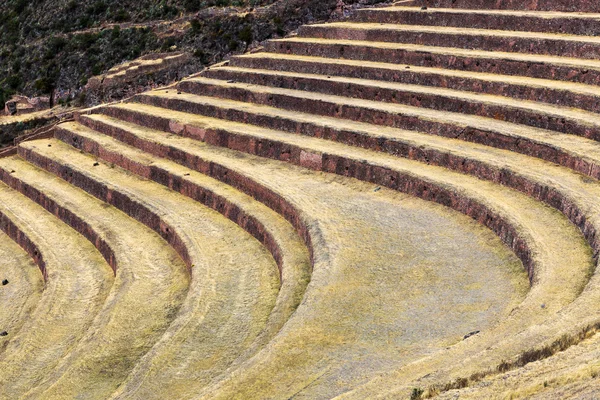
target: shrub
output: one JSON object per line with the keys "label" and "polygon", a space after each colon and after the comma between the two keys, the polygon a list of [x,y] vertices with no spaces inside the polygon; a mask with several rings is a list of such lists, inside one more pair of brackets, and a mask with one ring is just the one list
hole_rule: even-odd
{"label": "shrub", "polygon": [[238,38],[247,44],[247,45],[251,43],[253,39],[252,29],[250,25],[245,25],[242,29],[238,34]]}
{"label": "shrub", "polygon": [[192,19],[190,22],[190,24],[191,30],[193,34],[197,34],[201,29],[201,23],[196,19]]}
{"label": "shrub", "polygon": [[228,42],[228,47],[230,51],[236,51],[238,48],[238,42],[236,40],[232,39]]}
{"label": "shrub", "polygon": [[196,12],[200,10],[200,1],[198,0],[185,0],[183,5],[186,12]]}
{"label": "shrub", "polygon": [[99,38],[99,34],[87,33],[83,33],[74,37],[73,42],[74,47],[80,51],[84,51],[88,49],[96,43]]}
{"label": "shrub", "polygon": [[45,77],[39,79],[35,81],[34,85],[34,89],[39,93],[42,94],[46,94],[50,93],[53,89],[54,88],[54,84],[50,78]]}
{"label": "shrub", "polygon": [[125,10],[121,8],[112,14],[112,19],[116,22],[125,22],[130,20],[131,18],[128,12]]}
{"label": "shrub", "polygon": [[28,1],[26,0],[17,0],[14,5],[14,10],[17,14],[21,14],[26,9]]}
{"label": "shrub", "polygon": [[92,6],[88,7],[86,11],[88,15],[99,15],[105,13],[108,8],[107,4],[103,1],[101,0],[97,0]]}
{"label": "shrub", "polygon": [[0,87],[0,108],[4,108],[5,106],[5,102],[10,99],[10,97],[14,94],[13,91]]}
{"label": "shrub", "polygon": [[172,37],[167,37],[163,42],[161,48],[162,51],[166,51],[170,49],[171,47],[175,45],[176,42],[174,38]]}
{"label": "shrub", "polygon": [[21,85],[22,83],[22,79],[20,74],[14,74],[9,76],[6,80],[6,82],[10,89],[14,90],[18,89]]}
{"label": "shrub", "polygon": [[111,34],[111,40],[114,41],[120,37],[121,31],[120,26],[117,25],[112,29]]}
{"label": "shrub", "polygon": [[413,388],[410,399],[412,400],[416,400],[421,399],[423,394],[423,390],[420,388]]}
{"label": "shrub", "polygon": [[47,48],[48,52],[55,54],[59,52],[64,49],[68,42],[65,38],[61,37],[53,36],[48,40],[47,44]]}
{"label": "shrub", "polygon": [[69,13],[71,13],[75,11],[78,7],[78,2],[75,0],[70,0],[68,4],[67,3],[66,8],[65,10]]}
{"label": "shrub", "polygon": [[94,75],[100,75],[102,72],[104,68],[104,65],[101,63],[96,63],[92,68],[91,72],[93,76]]}

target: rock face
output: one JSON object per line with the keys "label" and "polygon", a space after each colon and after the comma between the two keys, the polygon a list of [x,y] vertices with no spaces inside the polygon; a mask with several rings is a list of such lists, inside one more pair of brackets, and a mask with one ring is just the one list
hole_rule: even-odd
{"label": "rock face", "polygon": [[[82,110],[37,140],[20,140],[0,161],[0,250],[19,245],[24,253],[11,259],[12,275],[29,264],[39,267],[38,280],[2,274],[21,295],[0,317],[8,334],[0,339],[0,398],[25,398],[158,399],[420,398],[562,397],[598,394],[600,273],[596,266],[600,249],[600,116],[599,20],[595,13],[568,13],[574,3],[583,11],[594,11],[593,3],[456,1],[451,3],[401,2],[393,6],[356,10],[340,21],[301,26],[297,35],[267,42],[263,50],[241,55],[163,88],[137,94],[126,101]],[[127,63],[88,84],[89,91],[109,93],[166,63],[181,72],[182,59],[165,57]],[[338,1],[336,13],[341,17],[352,9]]]}

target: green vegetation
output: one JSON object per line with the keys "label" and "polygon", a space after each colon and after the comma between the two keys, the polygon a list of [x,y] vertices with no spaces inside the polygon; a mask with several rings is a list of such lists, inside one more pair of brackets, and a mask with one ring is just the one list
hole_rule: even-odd
{"label": "green vegetation", "polygon": [[159,49],[162,43],[150,29],[129,28],[121,29],[118,25],[113,28],[101,31],[80,33],[63,36],[53,35],[40,43],[11,45],[9,51],[3,51],[0,60],[0,75],[5,77],[0,83],[0,106],[15,92],[24,92],[30,95],[49,95],[55,88],[72,89],[85,84],[90,76],[100,74],[112,66],[125,60],[139,57],[142,53]]}
{"label": "green vegetation", "polygon": [[[7,0],[0,7],[0,106],[15,93],[22,93],[29,96],[46,95],[54,91],[77,93],[91,76],[100,74],[117,64],[153,51],[169,51],[175,48],[193,53],[199,69],[203,65],[218,61],[231,52],[244,52],[252,43],[283,35],[305,22],[327,19],[336,4],[335,0],[318,1],[284,0],[94,0],[88,1],[66,0]],[[156,21],[176,19],[190,13],[198,13],[196,18],[183,22],[184,32],[165,33],[156,30]],[[271,4],[268,13],[238,13],[233,7],[248,11]],[[348,0],[349,4],[359,0]]]}
{"label": "green vegetation", "polygon": [[423,390],[420,388],[413,388],[410,399],[412,400],[416,400],[421,399],[423,394]]}

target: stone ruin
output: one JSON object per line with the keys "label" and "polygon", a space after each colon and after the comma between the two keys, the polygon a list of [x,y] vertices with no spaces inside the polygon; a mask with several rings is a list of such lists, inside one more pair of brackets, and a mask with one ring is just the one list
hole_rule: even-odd
{"label": "stone ruin", "polygon": [[50,108],[50,102],[48,97],[36,97],[30,98],[25,96],[19,95],[14,95],[10,100],[6,101],[4,111],[5,115],[10,116],[21,115],[45,110]]}

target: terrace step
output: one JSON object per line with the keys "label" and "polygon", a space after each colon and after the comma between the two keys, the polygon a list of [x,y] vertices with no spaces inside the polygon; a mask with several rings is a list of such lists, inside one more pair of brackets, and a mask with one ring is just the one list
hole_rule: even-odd
{"label": "terrace step", "polygon": [[[491,149],[484,146],[472,144],[459,144],[454,140],[433,137],[421,134],[423,140],[412,144],[408,152],[425,153],[432,163],[448,166],[511,186],[549,203],[558,208],[570,217],[585,232],[589,242],[597,249],[599,244],[596,235],[600,226],[600,222],[597,218],[600,212],[595,206],[596,200],[600,194],[600,185],[595,181],[589,180],[567,169],[554,166],[544,162],[508,152]],[[218,122],[205,119],[206,124],[201,126],[201,118],[197,118],[195,130],[202,132],[204,138],[218,137],[220,145],[231,146],[234,142],[237,149],[269,149],[271,156],[278,153],[284,146],[277,144],[283,134],[267,130],[257,138],[251,128],[240,125],[229,139],[225,133],[234,131],[231,127],[219,126]],[[171,120],[183,125],[192,123],[194,117],[180,118],[180,114],[171,111],[147,110],[148,116],[169,114]],[[428,140],[437,141],[442,145],[434,150]],[[245,141],[235,136],[251,136],[253,138]],[[262,146],[258,147],[255,141],[262,141]],[[129,107],[134,105],[121,105],[117,108]],[[189,132],[195,131],[190,127]],[[289,147],[285,152],[290,152]]]}
{"label": "terrace step", "polygon": [[[589,397],[593,398],[600,390],[600,382],[592,376],[596,374],[596,369],[592,367],[591,372],[580,370],[581,375],[575,377],[576,380],[563,385],[558,385],[547,392],[543,392],[532,397],[532,400],[542,400],[549,397],[575,400],[575,399]],[[590,379],[584,373],[588,372]]]}
{"label": "terrace step", "polygon": [[4,350],[9,342],[18,332],[28,318],[35,310],[41,297],[44,286],[44,280],[39,268],[28,254],[4,233],[0,231],[0,259],[2,263],[0,267],[0,280],[2,284],[0,288],[0,330],[9,334],[0,338],[0,355]]}
{"label": "terrace step", "polygon": [[[394,129],[394,123],[400,128],[413,129],[433,136],[438,135],[483,144],[521,153],[562,165],[596,178],[600,177],[600,144],[596,141],[486,118],[398,105],[314,94],[295,91],[298,96],[284,103],[274,95],[262,93],[248,95],[249,100],[257,100],[304,111],[305,103],[310,105],[309,112],[288,111],[261,104],[254,104],[182,93],[178,94],[164,90],[151,92],[135,97],[137,101],[151,105],[235,121],[340,141],[349,144],[386,151],[393,154],[406,152],[402,145],[394,143],[394,138],[404,135],[412,136],[411,132]],[[141,119],[135,116],[137,104],[132,103],[103,109],[100,112],[143,124]],[[379,126],[355,120],[371,120],[377,123],[388,118],[389,122]],[[338,117],[351,117],[354,121],[342,119]],[[247,85],[226,84],[246,88]],[[321,114],[317,120],[313,113]],[[336,119],[326,115],[339,115]],[[148,118],[148,123],[152,123],[153,118]],[[294,92],[287,90],[286,95]],[[372,105],[366,110],[366,104]],[[291,101],[298,100],[296,105]],[[358,106],[353,108],[347,105]]]}
{"label": "terrace step", "polygon": [[[580,228],[594,247],[600,246],[594,232],[600,231],[600,221],[594,223],[595,211],[583,217],[581,212],[589,211],[598,196],[600,187],[595,182],[568,169],[556,166],[541,160],[481,145],[414,132],[405,132],[393,129],[386,131],[374,126],[359,133],[355,126],[354,140],[358,134],[364,135],[363,147],[385,148],[385,139],[395,142],[397,146],[385,150],[393,154],[456,170],[515,188],[554,206],[569,216]],[[285,133],[244,124],[219,120],[172,111],[162,111],[158,108],[134,104],[125,104],[101,110],[143,125],[161,127],[164,131],[199,139],[215,145],[228,147],[266,157],[301,163],[295,150],[304,138],[296,138]],[[88,118],[104,121],[103,125],[119,125],[118,119],[93,116]],[[302,148],[302,151],[315,153],[314,149]],[[156,115],[167,115],[171,118],[161,118]],[[579,192],[578,198],[569,197]],[[318,166],[306,164],[309,168]],[[323,121],[325,125],[331,121]]]}
{"label": "terrace step", "polygon": [[[471,343],[448,350],[448,354],[440,354],[438,357],[420,360],[414,363],[400,367],[397,371],[383,375],[338,397],[339,400],[358,399],[376,395],[394,398],[409,396],[415,387],[425,387],[432,386],[443,389],[446,383],[453,387],[462,387],[460,381],[467,380],[470,387],[477,386],[477,382],[482,380],[482,376],[473,379],[473,374],[483,374],[483,380],[488,381],[501,371],[506,362],[506,358],[497,357],[498,363],[485,366],[477,356],[470,352]],[[584,337],[579,336],[584,332],[593,333],[598,327],[597,315],[590,311],[600,300],[600,275],[594,274],[587,286],[578,298],[548,323],[543,325],[533,326],[506,340],[514,345],[529,346],[528,351],[509,361],[516,361],[522,356],[532,360],[523,367],[515,368],[514,372],[526,378],[529,368],[535,368],[547,358],[549,363],[555,362],[555,357],[563,351],[558,345],[575,339],[575,344]],[[589,384],[585,375],[567,377],[570,381],[564,382],[558,377],[557,381],[550,380],[549,390],[538,396],[529,395],[528,398],[569,398],[569,389],[578,394],[593,393],[597,386],[593,381]],[[491,345],[486,351],[504,353],[502,346]],[[502,387],[506,388],[511,382],[502,378]],[[531,337],[532,332],[544,338],[540,341]],[[561,336],[557,336],[557,332],[568,332]],[[566,352],[573,354],[572,350],[567,346]],[[469,389],[457,393],[461,395],[465,392],[469,393]],[[448,369],[454,369],[453,373],[448,374]],[[554,387],[554,382],[559,387]],[[429,373],[427,377],[422,376]]]}
{"label": "terrace step", "polygon": [[[173,126],[182,126],[194,119],[194,116],[188,116],[187,120],[178,117],[184,113],[177,113],[170,110],[168,111],[163,111],[155,110],[149,112],[146,121],[150,122],[151,118],[150,116],[163,115],[168,115]],[[538,162],[540,167],[537,177],[535,172],[530,173],[529,177],[536,176],[536,177],[532,179],[537,179],[542,182],[542,186],[549,184],[544,181],[544,177],[548,174],[549,166],[544,164],[543,162]],[[577,197],[565,201],[565,205],[569,207],[569,200],[574,200],[582,208],[587,209],[588,205],[594,203],[597,194],[589,193],[583,196],[588,198],[588,203],[580,203]],[[92,118],[104,120],[106,124],[115,125],[121,125],[122,127],[129,126],[128,130],[132,131],[136,128],[131,128],[131,124],[123,123],[113,119],[100,116],[93,116],[84,118]],[[211,135],[210,128],[206,126],[197,126],[196,132],[204,132],[205,137],[209,137]],[[571,174],[574,179],[573,184],[576,186],[580,186],[580,178],[566,169],[562,172],[567,175]],[[241,148],[251,149],[255,147],[252,145],[239,140],[235,143]],[[180,143],[178,148],[188,151],[192,147],[192,143]],[[266,138],[271,138],[275,137],[276,132],[265,131],[263,137]],[[558,190],[563,190],[563,193],[570,194],[569,190],[563,189],[560,183],[560,179],[557,178],[558,184],[556,188]],[[148,149],[151,147],[147,144],[142,144],[142,140],[137,140],[138,145]],[[499,163],[502,163],[502,157],[506,157],[509,153],[503,152],[507,154],[499,154],[498,159]],[[532,160],[527,160],[527,157],[517,156],[522,158],[524,161],[523,165],[527,165]],[[241,132],[249,132],[252,128],[247,126],[247,127],[240,129]],[[187,125],[182,128],[185,132],[194,132],[191,128],[187,131]],[[593,221],[595,213],[592,210],[589,215]],[[221,142],[226,143],[225,137],[221,134]],[[487,156],[484,151],[481,157],[485,160]],[[173,151],[173,144],[171,143],[167,147]],[[135,105],[122,105],[117,107],[137,106]],[[190,156],[188,158],[189,162],[195,163]],[[506,168],[506,165],[500,165],[499,168]],[[156,141],[156,137],[152,137],[152,142]],[[533,184],[532,189],[533,191],[537,190]],[[521,175],[527,175],[527,172],[522,172]],[[590,230],[582,226],[588,233]],[[231,138],[228,143],[232,143]],[[544,192],[543,188],[540,192]],[[534,164],[537,161],[533,160]],[[478,146],[483,148],[485,146]],[[563,211],[570,211],[566,209]],[[216,123],[214,126],[218,126]],[[172,133],[176,133],[173,130]],[[165,136],[169,136],[166,133]],[[517,177],[516,179],[522,179]],[[597,222],[594,224],[598,225]]]}
{"label": "terrace step", "polygon": [[[590,0],[402,0],[391,7],[364,9],[339,22],[299,27],[299,35],[267,42],[264,52],[239,56],[169,87],[136,96],[128,101],[74,113],[75,121],[57,125],[54,138],[25,142],[0,160],[0,180],[31,198],[81,232],[115,270],[119,254],[146,262],[163,246],[179,263],[181,290],[168,298],[177,305],[160,309],[163,325],[145,332],[142,322],[119,332],[137,314],[128,309],[114,318],[114,337],[106,316],[115,309],[122,267],[119,263],[112,294],[66,345],[51,333],[47,359],[42,338],[26,331],[29,321],[3,344],[0,335],[0,370],[9,365],[8,379],[0,373],[0,398],[91,398],[134,399],[329,398],[347,399],[415,397],[415,388],[431,388],[429,395],[460,387],[441,396],[492,397],[506,389],[505,396],[565,397],[597,391],[590,378],[600,339],[584,340],[600,328],[600,271],[600,115],[600,5]],[[44,273],[45,261],[27,235],[46,239],[28,223],[10,224],[20,218],[16,194],[0,182],[0,226],[26,250]],[[137,249],[135,228],[161,243]],[[144,67],[130,63],[112,71],[114,79]],[[562,388],[546,388],[546,381],[557,372]],[[37,315],[47,331],[60,320]],[[139,299],[159,304],[148,289]],[[22,375],[16,366],[22,362],[34,365]],[[32,312],[43,309],[47,289]],[[142,351],[134,344],[152,335]],[[115,229],[117,213],[128,222]],[[21,344],[31,336],[31,347]]]}
{"label": "terrace step", "polygon": [[558,80],[596,85],[600,85],[600,61],[596,60],[544,55],[487,51],[445,47],[352,40],[340,40],[297,37],[269,41],[265,46],[266,51],[276,53],[335,58],[410,65],[509,75]]}
{"label": "terrace step", "polygon": [[[156,112],[151,115],[168,115],[171,117],[171,121],[177,121],[177,124],[172,124],[180,126],[184,122],[179,119],[175,119],[175,112],[169,111],[164,111],[162,112]],[[236,145],[241,148],[250,149],[256,148],[254,145],[237,140]],[[580,203],[580,206],[586,207],[590,204],[593,204],[595,198],[598,198],[591,192],[588,196],[588,203]],[[543,177],[549,174],[547,170],[548,166],[541,165],[542,168],[537,179],[543,180]],[[210,135],[210,131],[204,127],[197,127],[196,131],[200,132],[204,132],[206,138]],[[189,152],[192,147],[192,143],[180,143],[181,149],[185,149]],[[270,138],[274,141],[275,133],[273,132],[266,132],[263,136],[266,142],[266,138]],[[571,174],[577,179],[573,182],[577,186],[578,182],[580,178],[575,176],[567,170],[563,171],[567,174]],[[206,394],[210,397],[215,393],[222,393],[219,391],[224,388],[220,388],[214,392],[207,392],[210,394]],[[224,397],[230,396],[238,392],[229,392],[225,391],[226,395]],[[591,210],[589,216],[592,216],[592,220],[596,214]],[[226,143],[225,137],[221,136],[222,143]],[[569,202],[565,200],[565,206],[570,207]],[[245,131],[247,132],[252,128],[246,127]],[[292,159],[295,152],[294,150],[291,151]],[[358,158],[362,160],[366,160],[364,156]],[[347,154],[349,152],[344,150],[343,154]],[[188,132],[194,132],[191,128]],[[170,144],[170,148],[173,148],[173,144]],[[191,161],[191,157],[189,157],[190,163],[195,161]],[[187,127],[183,127],[184,131],[188,128]],[[545,181],[542,185],[548,184]],[[560,179],[558,185],[561,186]],[[570,209],[565,209],[566,213]],[[564,191],[568,193],[570,191],[566,190]],[[278,150],[272,149],[276,152]],[[229,143],[233,143],[230,140]],[[267,144],[268,149],[268,143],[264,143]],[[149,146],[144,146],[147,148]],[[324,154],[324,159],[326,157]],[[591,268],[591,265],[588,266]],[[366,161],[362,161],[363,163]],[[595,224],[597,225],[597,221]],[[164,135],[168,136],[167,134]]]}
{"label": "terrace step", "polygon": [[[312,199],[308,201],[302,201],[300,208],[305,210],[309,207],[311,216],[315,218],[319,217],[321,229],[325,229],[331,222],[326,221],[337,221],[337,217],[332,216],[332,200],[339,201],[337,194],[337,185],[330,181],[326,186],[327,193],[319,197],[315,191],[315,180],[318,176],[311,174],[294,172],[296,168],[272,161],[245,155],[239,153],[217,148],[189,139],[178,137],[166,132],[155,131],[128,123],[99,116],[86,117],[82,116],[82,122],[87,118],[105,121],[106,126],[112,126],[114,129],[101,129],[96,125],[100,130],[109,134],[114,134],[120,138],[124,136],[123,131],[128,131],[131,138],[127,139],[128,143],[135,140],[136,145],[154,154],[163,154],[167,148],[170,154],[179,154],[176,159],[182,163],[206,172],[219,171],[223,176],[223,169],[227,172],[226,176],[230,177],[234,173],[243,174],[246,180],[255,180],[276,190],[281,193],[285,193],[286,197],[295,203],[294,199]],[[280,384],[279,376],[286,382],[301,379],[307,368],[311,368],[312,359],[311,352],[303,351],[304,356],[295,360],[292,364],[285,363],[291,367],[283,370],[275,365],[281,366],[286,353],[285,348],[297,344],[300,339],[298,335],[305,335],[308,328],[302,315],[314,312],[315,303],[314,292],[307,292],[306,305],[311,304],[311,307],[301,306],[288,323],[285,333],[281,333],[275,341],[269,345],[269,351],[263,352],[248,363],[260,362],[262,372],[252,368],[247,368],[248,364],[244,364],[244,368],[237,373],[250,376],[255,373],[270,376],[269,381]],[[566,226],[561,226],[559,235],[568,234],[568,247],[572,249],[572,238],[579,235],[567,221]],[[349,214],[357,217],[361,215],[351,210],[356,208],[356,204],[361,204],[352,197],[352,201],[341,201],[337,207],[352,204],[352,208],[343,207],[347,219]],[[316,307],[322,312],[342,312],[337,310],[344,304],[330,303],[332,299],[328,299],[323,306]],[[581,277],[585,280],[590,267],[589,263],[590,257],[585,245],[583,245],[582,259],[585,265]],[[317,287],[321,287],[324,278],[322,269],[315,266],[312,282]],[[90,134],[81,135],[78,142],[83,143],[91,139]],[[321,346],[318,339],[312,338],[307,345]],[[550,210],[551,219],[557,218],[561,220],[561,215]],[[243,384],[236,387],[243,394],[248,386]],[[556,303],[552,302],[547,303],[560,308],[559,303],[565,300],[567,304],[570,300],[564,299]],[[318,246],[315,249],[315,254],[323,254],[323,249]],[[536,313],[539,307],[536,303],[534,318],[544,317]],[[162,115],[168,115],[173,118],[172,111],[165,110]],[[276,388],[269,385],[268,390],[281,390],[281,385]],[[321,324],[328,319],[319,317],[317,321]],[[173,127],[184,122],[173,120]],[[580,290],[581,281],[578,288],[574,290],[574,297]],[[341,279],[347,279],[350,277],[334,274]],[[339,243],[334,248],[344,248],[343,243]],[[544,278],[540,277],[540,285],[544,287]],[[262,357],[268,357],[269,363],[263,362]],[[307,343],[307,338],[303,337],[301,343]],[[89,142],[88,147],[93,147],[97,145]],[[343,236],[339,237],[339,232],[335,240],[343,239]],[[532,204],[538,204],[534,207],[540,207],[539,203],[532,201]],[[562,289],[564,282],[561,278],[560,283]],[[361,222],[360,217],[352,220]],[[328,235],[328,242],[334,239]],[[533,252],[537,255],[546,252]],[[345,290],[345,297],[350,294]],[[527,201],[531,201],[526,197],[522,197]],[[367,236],[361,240],[368,240]],[[326,276],[332,275],[328,271]],[[542,210],[547,210],[542,205]],[[540,218],[538,213],[535,218]],[[320,305],[324,300],[319,300]],[[348,194],[344,194],[348,200]],[[324,281],[330,281],[331,277]],[[331,291],[327,291],[331,297]],[[119,126],[118,130],[113,127]],[[327,344],[326,348],[332,346]],[[388,217],[394,214],[387,214]],[[388,293],[389,297],[393,293]],[[295,326],[292,331],[291,326]],[[373,204],[368,205],[372,208]],[[554,232],[558,234],[559,230]],[[372,257],[373,253],[368,255]],[[500,190],[508,190],[500,188]]]}
{"label": "terrace step", "polygon": [[467,91],[534,101],[578,108],[595,112],[600,106],[600,97],[596,86],[570,82],[507,75],[503,75],[429,67],[424,67],[341,59],[291,55],[274,53],[254,53],[231,58],[230,66],[242,68],[288,72],[378,80],[387,83],[395,82],[413,85],[438,87],[462,91]]}
{"label": "terrace step", "polygon": [[[104,160],[141,173],[145,178],[161,182],[213,208],[231,219],[258,239],[274,256],[280,269],[282,283],[275,306],[271,312],[265,328],[253,344],[237,359],[246,359],[262,348],[281,328],[300,303],[310,276],[311,265],[308,251],[295,229],[275,212],[250,197],[218,181],[165,159],[158,158],[74,123],[66,123],[57,128],[56,137]],[[194,388],[199,388],[223,369],[223,365],[211,365],[200,368],[208,355],[190,352],[189,348],[201,348],[206,338],[187,329],[178,330],[177,335],[180,339],[161,342],[141,361],[119,391],[119,396],[133,393],[150,395],[160,388],[171,393],[194,393]],[[103,121],[92,115],[79,118],[98,129]],[[163,363],[174,358],[186,359],[182,363],[166,368]],[[186,346],[180,346],[180,340],[187,335],[196,337],[189,338]],[[115,126],[101,125],[104,130],[115,130]],[[220,364],[225,364],[225,360],[221,360]],[[192,340],[201,341],[195,344]]]}
{"label": "terrace step", "polygon": [[381,23],[398,23],[418,25],[465,27],[473,28],[488,29],[516,30],[517,27],[526,27],[529,32],[538,32],[559,33],[592,36],[598,36],[600,32],[600,14],[548,11],[528,11],[481,9],[433,8],[421,9],[421,7],[413,7],[391,6],[393,7],[369,8],[357,10],[353,20],[362,22]]}
{"label": "terrace step", "polygon": [[[404,101],[414,104],[410,106],[378,102],[373,100],[357,99],[336,95],[317,93],[308,91],[241,83],[205,78],[194,78],[180,83],[178,87],[184,92],[206,96],[210,95],[231,100],[279,107],[298,112],[327,115],[375,124],[434,131],[430,123],[420,121],[426,119],[464,125],[453,129],[456,135],[463,132],[465,123],[475,126],[488,126],[503,123],[512,130],[519,130],[522,126],[508,125],[502,119],[512,122],[528,122],[536,127],[600,140],[600,117],[595,113],[575,109],[509,99],[502,97],[452,92],[445,89],[415,88],[420,94],[411,95]],[[346,84],[352,92],[352,85],[363,82],[352,78],[330,78],[331,84],[325,83],[317,90],[324,91],[338,83]],[[393,101],[395,92],[386,90],[385,86],[373,80],[373,93]],[[451,101],[428,99],[427,95],[435,92],[448,96],[452,94]],[[497,118],[480,118],[462,114],[461,109]],[[135,99],[146,99],[156,92],[149,92],[136,97]],[[426,109],[418,106],[420,102],[435,109]],[[454,112],[438,111],[434,108],[448,108]],[[402,102],[402,93],[396,95],[396,101]],[[296,75],[300,85],[306,81],[300,81],[301,76]],[[510,108],[516,109],[511,115]],[[158,91],[161,95],[167,91]]]}
{"label": "terrace step", "polygon": [[[593,379],[598,370],[598,359],[600,359],[600,335],[597,334],[577,345],[544,360],[530,364],[517,371],[512,371],[487,378],[470,388],[466,389],[448,391],[439,396],[440,399],[452,399],[459,395],[461,399],[472,399],[491,398],[499,396],[508,397],[515,397],[520,393],[527,393],[528,398],[538,399],[559,398],[592,398],[598,389],[597,379]],[[560,382],[568,382],[563,387]]]}
{"label": "terrace step", "polygon": [[[284,72],[225,67],[211,69],[203,73],[203,77],[228,81],[227,88],[241,88],[230,83],[246,83],[252,85],[245,90],[255,92],[263,86],[326,94],[336,96],[343,92],[345,97],[368,100],[370,105],[375,105],[374,101],[398,104],[404,104],[420,108],[427,108],[464,114],[470,114],[566,133],[596,138],[600,138],[600,115],[594,112],[540,103],[539,101],[527,101],[480,93],[471,93],[452,89],[376,81],[363,79]],[[199,79],[181,85],[186,91],[198,94],[209,95],[213,90],[204,88],[214,82]],[[239,100],[235,95],[217,90],[215,96]],[[242,101],[261,102],[256,100],[248,100],[240,95]],[[200,86],[197,90],[193,88],[194,83]],[[285,93],[277,90],[276,95]]]}
{"label": "terrace step", "polygon": [[[175,318],[163,336],[177,351],[169,354],[168,362],[185,367],[187,362],[196,362],[188,367],[202,377],[202,371],[224,368],[251,345],[264,329],[275,302],[279,286],[277,266],[271,255],[257,240],[220,214],[159,184],[137,177],[113,165],[99,161],[55,139],[22,143],[18,153],[27,160],[42,167],[99,198],[122,209],[158,232],[179,251],[192,270],[190,287],[179,312],[175,309],[170,310],[171,316]],[[67,373],[43,395],[52,396],[67,392],[76,393],[82,385],[70,385],[72,376]],[[101,398],[107,398],[117,387],[112,385]],[[154,357],[155,347],[148,357]],[[161,339],[158,349],[165,345]],[[117,385],[127,377],[123,375]]]}
{"label": "terrace step", "polygon": [[[334,148],[339,145],[338,151],[333,156],[339,157],[343,150],[350,152],[364,152],[391,162],[395,160],[401,163],[410,161],[399,159],[357,148],[352,148],[339,144],[302,136],[291,135],[281,132],[260,128],[250,125],[221,121],[217,122],[213,120],[170,110],[165,110],[161,112],[147,112],[145,122],[149,125],[160,124],[158,114],[167,115],[171,117],[161,124],[166,132],[154,131],[110,118],[102,118],[109,121],[111,125],[120,125],[136,136],[146,135],[148,142],[150,135],[154,138],[152,146],[157,146],[155,137],[164,136],[171,137],[170,134],[180,134],[198,139],[209,141],[214,144],[220,140],[220,145],[251,153],[255,152],[263,157],[278,158],[314,169],[324,168],[331,169],[332,165],[327,165],[327,152],[322,150],[330,146]],[[187,143],[185,148],[182,144],[180,148],[190,149],[194,145],[205,152],[206,145],[196,143],[192,140],[180,138],[181,143]],[[147,151],[160,152],[149,144],[139,141],[139,146],[144,146]],[[126,109],[134,105],[122,105],[114,107],[110,107],[106,111],[114,109]],[[193,164],[199,160],[189,157],[181,162]],[[323,163],[318,163],[308,155],[319,155]],[[286,143],[286,147],[272,145],[278,142]],[[179,128],[175,130],[164,127],[170,124]],[[296,150],[301,142],[303,155]],[[226,132],[235,132],[230,138]],[[366,174],[365,179],[374,178]],[[353,172],[345,169],[346,173],[352,174]],[[140,115],[139,121],[145,121]],[[213,141],[212,137],[221,139]],[[134,108],[143,109],[143,106]],[[362,160],[367,159],[363,155]],[[154,120],[150,119],[153,114]]]}
{"label": "terrace step", "polygon": [[[560,167],[545,161],[519,154],[474,143],[465,143],[455,139],[444,138],[421,133],[391,129],[385,130],[368,125],[361,131],[355,124],[353,140],[346,140],[342,137],[335,137],[334,140],[375,150],[383,150],[394,155],[448,168],[514,188],[551,205],[567,215],[585,234],[592,247],[600,249],[600,242],[595,232],[600,232],[600,220],[595,222],[596,214],[600,215],[600,209],[593,211],[595,201],[600,195],[600,187],[597,182],[567,168]],[[162,111],[156,107],[130,104],[111,107],[102,111],[148,126],[162,127],[164,131],[187,136],[215,145],[228,147],[266,157],[295,161],[293,149],[299,142],[286,133],[233,122],[224,121],[172,111]],[[90,119],[96,121],[95,128],[100,130],[105,126],[118,126],[119,122],[113,118],[100,116],[83,117],[83,124]],[[342,132],[345,128],[341,123],[336,126],[328,121],[321,122]],[[162,119],[156,115],[167,115],[171,117]],[[172,126],[178,126],[180,130],[174,130]],[[357,143],[360,134],[362,140]]]}
{"label": "terrace step", "polygon": [[[104,253],[109,251],[111,262],[116,270],[116,278],[109,297],[85,335],[69,356],[62,360],[44,382],[28,393],[26,397],[53,396],[57,393],[75,395],[82,391],[95,398],[107,397],[127,375],[138,359],[150,349],[169,325],[180,306],[187,289],[189,280],[186,266],[169,244],[153,231],[124,214],[64,181],[16,157],[0,159],[0,172],[5,183],[42,205],[84,235]],[[107,369],[111,370],[110,379],[104,375]],[[127,339],[135,337],[135,343]]]}
{"label": "terrace step", "polygon": [[0,182],[0,227],[31,256],[47,279],[37,306],[16,333],[7,332],[9,341],[0,357],[0,398],[12,399],[19,398],[37,385],[52,372],[61,359],[69,354],[84,336],[103,306],[113,282],[113,272],[98,250],[81,235],[28,198]]}
{"label": "terrace step", "polygon": [[458,8],[481,9],[522,10],[556,11],[565,12],[587,12],[596,13],[600,12],[600,5],[596,2],[592,0],[497,0],[417,0],[416,3],[420,5],[426,5],[430,7],[441,8]]}
{"label": "terrace step", "polygon": [[377,42],[385,42],[481,50],[499,52],[532,54],[582,58],[594,60],[600,55],[600,37],[511,30],[481,29],[466,27],[454,27],[372,23],[362,23],[353,21],[321,24],[304,25],[299,28],[298,37],[317,38],[332,40],[351,40]]}

